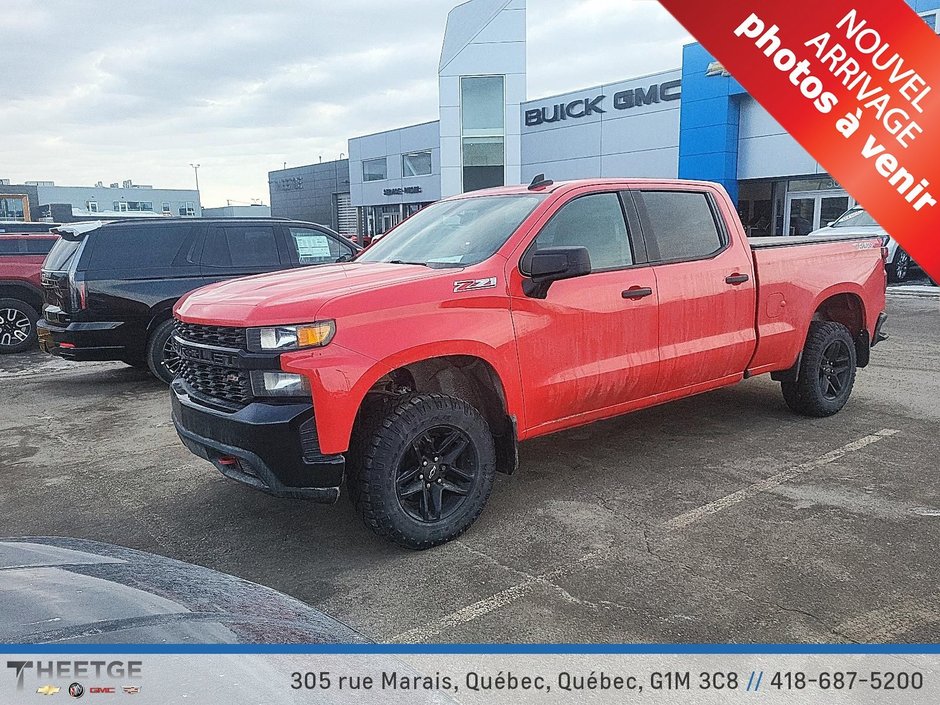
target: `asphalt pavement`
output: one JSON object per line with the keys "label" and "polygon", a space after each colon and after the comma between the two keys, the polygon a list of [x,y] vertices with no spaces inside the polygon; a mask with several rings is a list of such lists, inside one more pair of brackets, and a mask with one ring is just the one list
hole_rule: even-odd
{"label": "asphalt pavement", "polygon": [[169,418],[168,390],[148,375],[118,363],[70,363],[37,353],[0,357],[0,536],[52,535],[86,538],[137,548],[227,572],[296,596],[379,641],[443,642],[935,642],[940,640],[940,571],[936,558],[940,537],[940,299],[894,295],[889,298],[889,340],[875,349],[871,366],[859,373],[853,397],[842,414],[818,421],[794,416],[785,406],[777,384],[763,376],[730,388],[522,444],[520,470],[512,477],[501,476],[482,518],[459,540],[422,554],[397,548],[367,531],[345,497],[333,507],[275,499],[228,481],[180,445]]}

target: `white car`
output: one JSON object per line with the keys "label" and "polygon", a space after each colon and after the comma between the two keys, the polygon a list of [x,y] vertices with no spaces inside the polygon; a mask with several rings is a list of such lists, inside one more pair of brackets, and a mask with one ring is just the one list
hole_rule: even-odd
{"label": "white car", "polygon": [[899,245],[861,206],[855,206],[847,211],[826,227],[811,232],[809,236],[818,235],[832,235],[834,229],[836,233],[851,235],[876,235],[882,237],[889,251],[886,267],[889,282],[904,282],[910,275],[911,269],[915,264],[909,255]]}

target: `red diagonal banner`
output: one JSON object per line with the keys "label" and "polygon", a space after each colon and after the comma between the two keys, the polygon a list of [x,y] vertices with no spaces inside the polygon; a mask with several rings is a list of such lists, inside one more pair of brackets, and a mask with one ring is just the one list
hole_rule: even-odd
{"label": "red diagonal banner", "polygon": [[699,0],[659,0],[780,124],[867,210],[936,281],[940,281],[940,37],[902,0],[793,0],[769,3],[746,0],[726,0],[710,3]]}

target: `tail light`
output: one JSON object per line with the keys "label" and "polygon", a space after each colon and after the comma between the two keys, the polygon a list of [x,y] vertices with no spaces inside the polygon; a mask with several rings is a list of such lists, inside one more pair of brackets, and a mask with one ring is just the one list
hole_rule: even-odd
{"label": "tail light", "polygon": [[69,275],[69,285],[71,310],[74,312],[80,311],[85,309],[87,305],[87,297],[85,281],[81,274],[73,271]]}

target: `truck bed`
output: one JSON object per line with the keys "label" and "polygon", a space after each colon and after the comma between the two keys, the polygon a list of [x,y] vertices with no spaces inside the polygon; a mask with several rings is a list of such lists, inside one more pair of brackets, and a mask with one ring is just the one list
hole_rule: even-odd
{"label": "truck bed", "polygon": [[831,306],[847,319],[858,316],[869,335],[873,335],[879,313],[885,309],[886,274],[882,252],[883,242],[879,236],[835,235],[831,236],[796,236],[749,238],[758,286],[757,313],[757,348],[748,370],[751,375],[788,368],[795,363],[804,344],[812,316],[807,316],[807,312],[819,311],[822,305]]}

